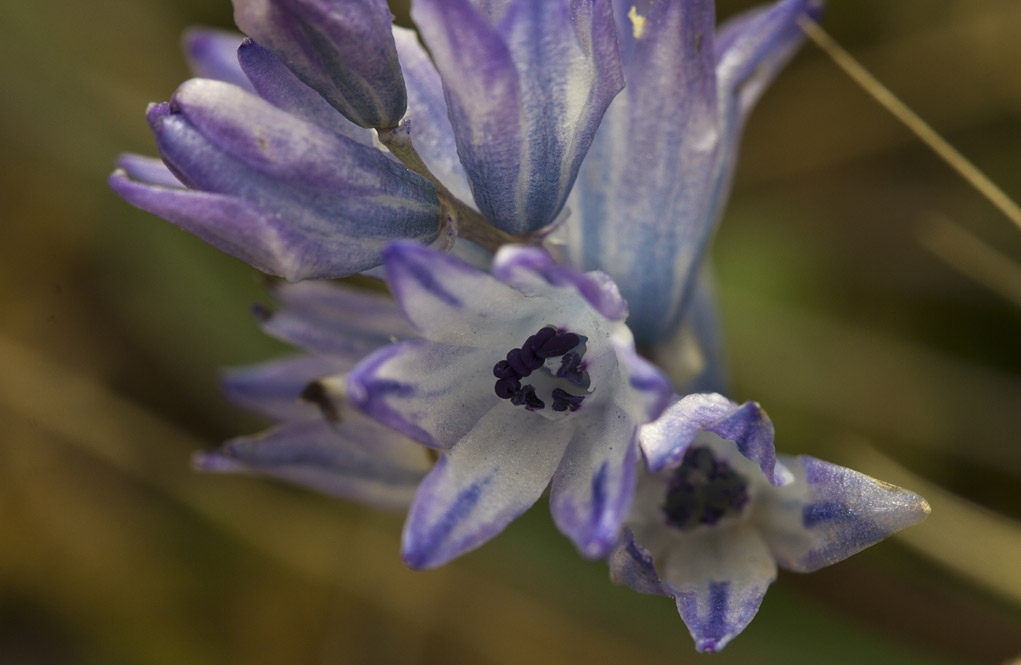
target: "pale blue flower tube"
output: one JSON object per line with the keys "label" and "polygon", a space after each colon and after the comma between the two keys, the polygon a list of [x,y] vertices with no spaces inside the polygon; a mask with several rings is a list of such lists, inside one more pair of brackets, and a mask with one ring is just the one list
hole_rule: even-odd
{"label": "pale blue flower tube", "polygon": [[571,210],[564,231],[569,258],[583,269],[603,269],[619,283],[632,311],[629,322],[640,346],[648,348],[664,342],[674,335],[686,312],[700,265],[728,190],[736,160],[739,138],[745,119],[764,88],[803,40],[796,19],[820,11],[814,0],[785,0],[739,17],[716,32],[712,0],[645,0],[637,2],[618,0],[614,5],[627,88],[612,102],[590,148],[567,206]]}

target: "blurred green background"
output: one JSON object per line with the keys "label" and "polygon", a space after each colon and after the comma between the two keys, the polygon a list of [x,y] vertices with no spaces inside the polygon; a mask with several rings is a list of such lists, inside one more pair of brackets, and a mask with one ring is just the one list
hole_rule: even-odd
{"label": "blurred green background", "polygon": [[[191,25],[231,26],[228,0],[6,1],[0,4],[0,308],[0,664],[58,664],[597,663],[1008,663],[1021,656],[1021,351],[1017,295],[1021,233],[809,44],[753,115],[730,208],[714,248],[735,399],[758,399],[769,411],[786,452],[815,454],[919,491],[933,504],[930,520],[859,556],[810,576],[781,573],[751,627],[719,656],[698,657],[670,601],[612,586],[603,565],[581,561],[540,506],[484,548],[438,571],[412,574],[397,558],[401,519],[261,479],[199,476],[188,469],[191,452],[264,425],[223,403],[215,387],[218,367],[266,359],[284,348],[260,334],[247,308],[266,297],[260,274],[113,196],[104,183],[118,151],[154,152],[143,114],[146,102],[165,100],[187,74],[177,39]],[[832,1],[824,27],[1016,199],[1021,197],[1021,5],[1015,0]],[[1003,253],[1005,268],[974,250],[961,229]],[[752,4],[722,0],[721,16]],[[965,274],[976,269],[990,273],[982,285]]]}

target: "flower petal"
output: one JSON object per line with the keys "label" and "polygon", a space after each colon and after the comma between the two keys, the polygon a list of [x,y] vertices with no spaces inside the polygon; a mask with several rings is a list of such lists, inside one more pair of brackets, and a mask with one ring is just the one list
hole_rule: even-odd
{"label": "flower petal", "polygon": [[605,318],[612,321],[620,321],[627,317],[627,303],[623,300],[615,283],[602,272],[583,273],[570,267],[555,262],[548,252],[540,248],[521,245],[507,245],[499,249],[493,262],[493,276],[527,296],[549,293],[550,287],[571,288]]}
{"label": "flower petal", "polygon": [[921,522],[931,512],[928,503],[916,494],[874,479],[861,473],[807,456],[781,459],[793,474],[796,480],[785,487],[762,493],[760,506],[756,508],[756,519],[777,561],[782,567],[799,572],[809,572],[842,560],[884,539],[901,529]]}
{"label": "flower petal", "polygon": [[622,523],[630,506],[635,487],[638,452],[635,422],[617,405],[605,405],[600,413],[577,419],[573,436],[562,461],[552,479],[550,498],[551,511],[558,528],[573,541],[584,556],[594,559],[605,557],[618,544]]}
{"label": "flower petal", "polygon": [[719,419],[703,428],[703,431],[714,434],[734,444],[742,455],[757,464],[773,486],[781,486],[792,481],[790,475],[782,465],[777,465],[776,454],[774,443],[774,429],[771,421],[761,406],[754,402],[747,402]]}
{"label": "flower petal", "polygon": [[669,595],[663,586],[656,571],[651,554],[643,547],[637,543],[631,530],[625,526],[621,541],[609,559],[610,573],[611,580],[615,583],[625,585],[640,593],[663,595]]}
{"label": "flower petal", "polygon": [[522,313],[523,295],[489,275],[458,259],[413,243],[395,241],[384,251],[389,286],[412,325],[425,337],[433,341],[469,346],[514,348],[524,341],[516,337],[519,321],[528,313]]}
{"label": "flower petal", "polygon": [[[428,243],[438,234],[439,209],[432,186],[383,154],[301,120],[231,85],[207,80],[191,80],[181,86],[170,104],[152,106],[149,114],[161,155],[174,174],[189,187],[240,200],[239,206],[255,210],[264,227],[239,236],[236,222],[222,233],[225,243],[243,246],[254,241],[262,245],[261,253],[275,255],[275,262],[263,262],[259,269],[278,266],[289,279],[345,276],[379,264],[383,246],[395,238],[409,238]],[[217,218],[206,226],[223,223]]]}
{"label": "flower petal", "polygon": [[255,91],[264,99],[281,109],[301,118],[366,146],[374,146],[374,135],[373,131],[354,124],[332,106],[317,92],[304,83],[271,52],[247,38],[237,50],[236,58]]}
{"label": "flower petal", "polygon": [[420,447],[371,421],[362,418],[342,422],[334,428],[322,420],[286,424],[257,436],[234,439],[217,451],[196,455],[195,464],[200,470],[223,472],[256,472],[273,476],[330,494],[382,507],[403,508],[409,504],[419,483],[429,468],[428,459]]}
{"label": "flower petal", "polygon": [[360,409],[380,422],[423,444],[438,448],[449,448],[475,427],[481,417],[494,407],[515,410],[509,403],[502,402],[494,392],[494,376],[488,371],[496,361],[487,351],[420,340],[413,340],[390,345],[365,358],[346,378],[347,398]]}
{"label": "flower petal", "polygon": [[395,127],[406,111],[406,93],[391,31],[392,16],[385,0],[233,0],[236,23],[246,34],[271,51],[308,86],[315,90],[351,121],[363,127]]}
{"label": "flower petal", "polygon": [[621,403],[633,421],[640,424],[648,423],[660,417],[671,402],[672,392],[670,381],[658,367],[638,355],[634,347],[633,340],[629,334],[623,340],[621,335],[616,335],[612,341],[619,362],[623,381],[627,382],[628,390],[622,391]]}
{"label": "flower petal", "polygon": [[411,12],[442,77],[459,153],[479,208],[499,229],[517,234],[535,231],[549,225],[560,211],[607,105],[623,85],[609,0],[512,0],[482,9],[468,0],[417,0]]}
{"label": "flower petal", "polygon": [[244,261],[265,273],[281,275],[289,279],[300,279],[306,276],[306,268],[296,257],[302,255],[302,246],[307,240],[281,227],[277,218],[256,206],[231,196],[186,190],[178,186],[164,187],[135,182],[122,170],[116,170],[107,182],[117,194],[133,205],[163,218],[198,237],[220,250]]}
{"label": "flower petal", "polygon": [[692,394],[680,399],[667,409],[659,419],[640,428],[639,439],[647,468],[653,473],[679,465],[689,445],[702,428],[716,421],[736,408],[736,404],[719,394]]}
{"label": "flower petal", "polygon": [[229,83],[250,91],[254,90],[251,84],[239,66],[238,59],[238,48],[245,36],[238,33],[207,28],[193,28],[186,31],[182,38],[182,46],[191,70],[196,77],[216,80]]}
{"label": "flower petal", "polygon": [[116,167],[125,172],[130,179],[142,183],[164,187],[184,189],[184,186],[160,159],[152,158],[134,154],[122,154],[117,158]]}
{"label": "flower petal", "polygon": [[719,157],[719,135],[713,45],[714,15],[712,0],[640,0],[614,3],[627,86],[610,106],[594,140],[568,205],[572,212],[565,225],[572,262],[584,269],[603,269],[619,282],[631,310],[629,323],[640,346],[651,346],[668,336],[682,319],[691,275],[699,264],[714,221],[709,205]]}
{"label": "flower petal", "polygon": [[776,564],[761,537],[747,525],[737,525],[731,528],[697,531],[678,535],[674,537],[662,568],[657,558],[657,568],[665,586],[674,597],[680,614],[694,639],[698,652],[717,652],[744,629],[756,614],[769,585],[776,577]]}
{"label": "flower petal", "polygon": [[540,497],[564,452],[571,429],[566,427],[549,427],[549,421],[539,415],[516,409],[491,409],[455,447],[444,453],[419,488],[405,524],[402,545],[402,557],[410,567],[418,569],[435,567],[480,545],[500,532],[511,521],[522,513]]}
{"label": "flower petal", "polygon": [[313,353],[330,356],[336,365],[343,365],[343,371],[347,371],[370,353],[395,341],[416,337],[414,330],[409,326],[397,303],[386,295],[335,283],[323,282],[303,282],[297,284],[281,285],[272,292],[281,306],[275,311],[265,311],[262,324],[267,333]]}
{"label": "flower petal", "polygon": [[262,414],[274,419],[296,421],[322,419],[321,411],[316,406],[301,400],[300,396],[310,382],[323,377],[344,372],[349,368],[347,364],[325,358],[310,356],[294,356],[259,364],[228,369],[221,374],[221,386],[226,397],[232,402],[242,407]]}
{"label": "flower petal", "polygon": [[408,110],[402,122],[410,124],[413,143],[417,152],[429,169],[454,196],[468,205],[473,205],[471,190],[463,167],[459,159],[453,131],[449,117],[441,79],[431,59],[419,42],[417,32],[394,25],[393,33],[407,88],[408,98]]}
{"label": "flower petal", "polygon": [[768,85],[792,56],[804,40],[804,33],[796,23],[801,16],[816,20],[822,15],[823,3],[819,0],[781,0],[771,6],[756,8],[732,18],[720,28],[715,47],[721,104],[721,114],[728,134],[738,133],[749,113]]}
{"label": "flower petal", "polygon": [[698,277],[690,303],[680,326],[668,337],[651,349],[651,360],[663,369],[674,382],[680,394],[715,392],[726,394],[729,390],[728,368],[722,341],[721,326],[713,281],[708,267],[704,266]]}

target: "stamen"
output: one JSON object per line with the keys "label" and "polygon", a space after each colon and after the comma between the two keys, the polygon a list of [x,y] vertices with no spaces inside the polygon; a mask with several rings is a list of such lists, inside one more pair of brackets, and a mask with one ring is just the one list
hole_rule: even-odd
{"label": "stamen", "polygon": [[561,365],[556,374],[557,377],[566,379],[579,385],[584,383],[584,376],[581,367],[581,356],[573,352],[569,352],[562,357]]}
{"label": "stamen", "polygon": [[689,530],[701,525],[715,525],[725,517],[739,515],[749,500],[746,481],[743,476],[732,469],[726,461],[717,459],[708,447],[688,448],[681,465],[669,480],[663,511],[668,524],[683,530]]}
{"label": "stamen", "polygon": [[537,397],[534,387],[530,385],[526,385],[510,397],[511,403],[517,406],[523,406],[527,409],[534,410],[540,410],[545,407],[545,403]]}
{"label": "stamen", "polygon": [[[583,388],[588,387],[588,378],[582,367],[586,337],[551,326],[546,326],[527,338],[520,348],[511,349],[503,360],[498,361],[492,368],[493,376],[498,379],[493,387],[497,397],[510,400],[512,404],[536,411],[544,409],[547,404],[537,395],[536,386],[549,393],[552,400],[552,410],[559,412],[574,412],[581,406],[585,396],[572,394],[556,385],[556,379],[563,379]],[[547,359],[562,357],[561,363],[554,376],[552,367],[546,367]],[[535,384],[521,382],[538,370]]]}
{"label": "stamen", "polygon": [[580,406],[585,396],[578,396],[568,393],[562,389],[557,388],[552,391],[553,400],[552,409],[555,411],[576,411]]}

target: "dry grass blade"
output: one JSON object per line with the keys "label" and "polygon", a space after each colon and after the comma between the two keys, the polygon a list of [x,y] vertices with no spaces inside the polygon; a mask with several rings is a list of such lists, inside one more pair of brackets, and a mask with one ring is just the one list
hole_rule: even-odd
{"label": "dry grass blade", "polygon": [[941,216],[934,216],[918,225],[917,234],[922,245],[953,268],[1021,308],[1021,268],[1007,257],[982,241],[957,224]]}
{"label": "dry grass blade", "polygon": [[944,139],[939,134],[878,80],[816,23],[807,17],[801,17],[798,24],[806,34],[836,65],[865,90],[960,175],[1021,229],[1021,208],[977,167]]}
{"label": "dry grass blade", "polygon": [[926,498],[934,511],[923,526],[904,530],[897,537],[908,546],[964,578],[970,579],[990,592],[1017,603],[1021,603],[1021,578],[1018,574],[1018,564],[1021,560],[1021,524],[1004,516],[972,503],[913,474],[865,442],[855,439],[842,446],[849,458],[847,462],[856,468],[866,469],[887,481],[910,488]]}

